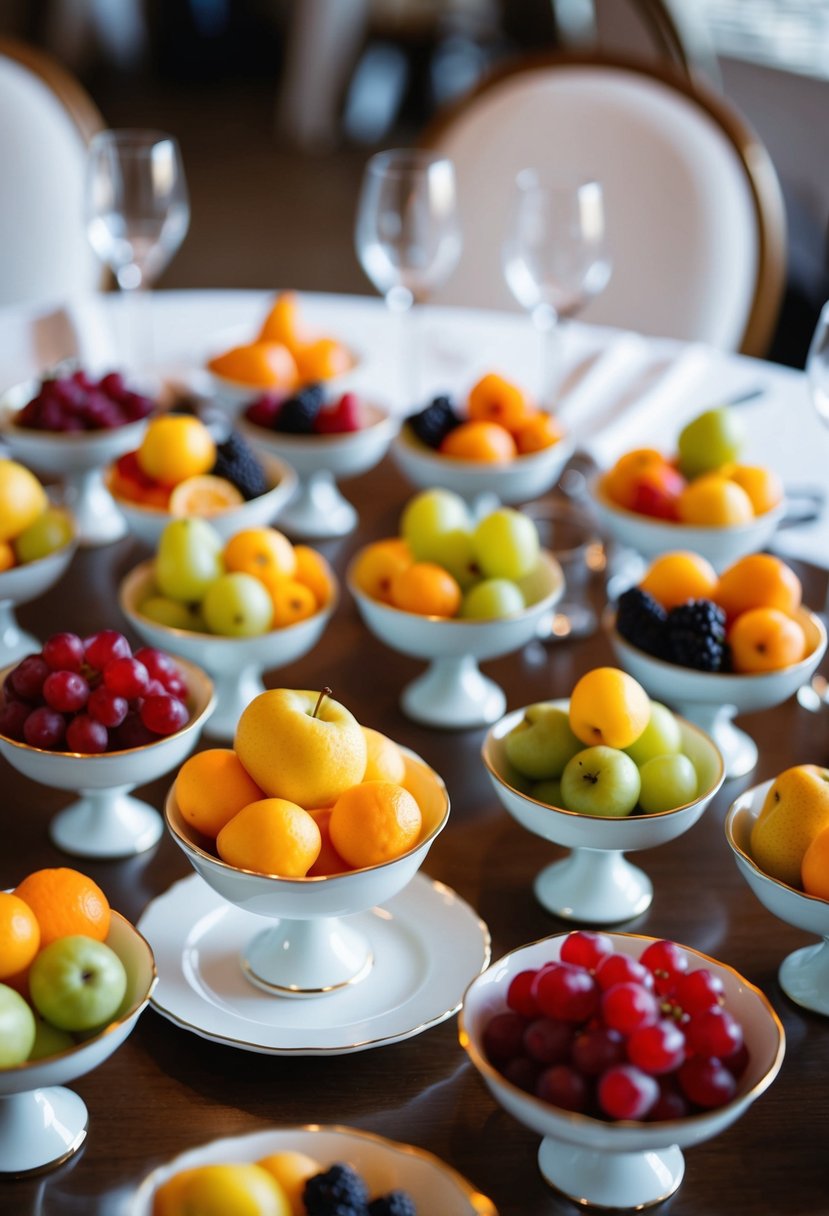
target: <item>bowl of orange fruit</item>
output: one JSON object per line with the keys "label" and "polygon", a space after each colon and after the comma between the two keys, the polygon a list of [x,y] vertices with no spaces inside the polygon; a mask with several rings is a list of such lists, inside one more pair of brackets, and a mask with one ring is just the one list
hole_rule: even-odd
{"label": "bowl of orange fruit", "polygon": [[0,1013],[4,1028],[0,1041],[0,1094],[5,1114],[0,1132],[0,1173],[11,1174],[40,1170],[60,1163],[79,1149],[87,1136],[88,1112],[82,1098],[64,1086],[100,1065],[125,1041],[146,1006],[156,982],[154,958],[148,943],[124,917],[112,910],[102,889],[91,879],[75,869],[59,867],[36,871],[23,878],[13,891],[0,892]]}
{"label": "bowl of orange fruit", "polygon": [[292,544],[282,532],[272,527],[246,527],[225,540],[208,520],[193,518],[172,520],[163,531],[154,557],[139,564],[122,581],[119,597],[122,610],[139,636],[149,645],[163,648],[204,666],[215,683],[216,707],[207,728],[213,737],[232,738],[240,714],[250,700],[265,689],[261,673],[297,661],[318,643],[338,603],[338,584],[330,565],[315,548]]}
{"label": "bowl of orange fruit", "polygon": [[329,334],[312,332],[303,317],[300,297],[295,291],[282,291],[271,301],[259,326],[244,326],[214,338],[205,365],[210,377],[217,402],[234,415],[246,404],[265,392],[288,394],[305,385],[318,382],[341,381],[357,368],[359,357],[343,342]]}
{"label": "bowl of orange fruit", "polygon": [[756,743],[732,722],[735,715],[768,709],[792,697],[817,669],[827,645],[826,629],[821,619],[802,604],[802,586],[796,573],[781,559],[769,553],[752,553],[736,560],[720,573],[699,553],[676,551],[655,558],[639,584],[623,593],[607,622],[612,646],[620,663],[658,699],[664,700],[712,735],[724,757],[727,777],[743,776],[755,767],[758,757]]}
{"label": "bowl of orange fruit", "polygon": [[786,957],[778,970],[780,986],[793,1002],[814,1012],[829,1016],[829,769],[815,764],[798,764],[782,772],[776,778],[743,791],[732,804],[725,818],[725,834],[739,871],[761,904],[782,922],[821,938],[818,943],[799,948]]}
{"label": "bowl of orange fruit", "polygon": [[401,514],[400,535],[371,543],[356,553],[345,576],[361,616],[370,631],[392,650],[430,662],[425,672],[403,689],[400,706],[406,715],[429,726],[467,728],[489,724],[502,716],[507,702],[501,686],[480,671],[477,663],[519,650],[538,635],[540,625],[562,593],[564,584],[561,568],[551,554],[541,549],[536,526],[531,517],[509,507],[500,507],[475,522],[464,499],[451,491],[431,488],[411,498]]}
{"label": "bowl of orange fruit", "polygon": [[149,546],[157,544],[165,526],[171,519],[192,516],[209,519],[213,527],[225,538],[245,527],[265,525],[271,522],[296,489],[297,477],[292,467],[274,455],[257,456],[225,417],[210,419],[210,426],[198,416],[184,413],[170,413],[150,420],[138,448],[120,456],[108,470],[105,481],[133,535]]}
{"label": "bowl of orange fruit", "polygon": [[182,767],[164,805],[168,829],[200,878],[225,901],[276,922],[248,942],[241,965],[252,984],[276,996],[307,996],[333,993],[364,978],[372,966],[372,947],[366,935],[349,924],[349,917],[389,900],[411,881],[447,821],[450,801],[442,780],[422,759],[379,732],[362,727],[348,709],[325,688],[320,691],[275,689],[260,693],[241,714],[231,748],[201,752]]}
{"label": "bowl of orange fruit", "polygon": [[556,482],[573,451],[573,443],[553,414],[535,407],[520,386],[496,373],[487,373],[475,383],[462,404],[445,395],[434,398],[426,407],[407,417],[391,447],[392,455],[407,478],[418,488],[444,487],[458,493],[473,505],[480,501],[492,506],[493,498],[508,504],[521,503],[547,492]]}
{"label": "bowl of orange fruit", "polygon": [[718,569],[766,546],[783,518],[786,507],[783,484],[773,469],[740,461],[746,438],[738,407],[724,406],[706,410],[688,422],[679,433],[676,453],[667,454],[654,448],[640,448],[624,453],[610,469],[593,480],[592,495],[603,526],[613,539],[647,558],[675,549],[688,549],[700,554]]}

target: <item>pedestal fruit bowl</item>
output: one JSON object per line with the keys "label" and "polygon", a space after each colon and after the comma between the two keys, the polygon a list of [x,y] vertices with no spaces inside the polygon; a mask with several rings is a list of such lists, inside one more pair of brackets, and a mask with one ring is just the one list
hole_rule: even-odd
{"label": "pedestal fruit bowl", "polygon": [[[692,972],[707,971],[728,1015],[729,1033],[738,1022],[744,1046],[735,1051],[720,1062],[699,1056],[705,1078],[683,1075],[689,1064],[692,1074],[698,1067],[693,1060],[678,1068],[678,1087],[667,1075],[668,1060],[660,1060],[661,1074],[641,1076],[645,1064],[632,1065],[629,1058],[639,1059],[632,1031],[611,1031],[613,1059],[587,1058],[583,1041],[606,1031],[581,1032],[569,1010],[570,1030],[564,1029],[563,1057],[569,1063],[549,1066],[509,1061],[531,1045],[538,1058],[555,1059],[553,1031],[561,1022],[533,1022],[519,1015],[511,1046],[506,1032],[495,1038],[496,1019],[515,1017],[516,995],[524,981],[516,978],[547,967],[547,984],[556,962],[568,952],[568,935],[559,935],[519,948],[492,964],[467,990],[459,1022],[460,1041],[493,1097],[509,1114],[543,1137],[538,1154],[539,1169],[548,1184],[581,1206],[635,1211],[667,1199],[680,1185],[684,1172],[683,1150],[714,1137],[739,1118],[775,1079],[784,1058],[784,1030],[766,996],[730,967],[689,948],[644,937],[615,933],[597,935],[603,948],[623,957],[619,967],[637,966],[649,948],[670,949],[673,964]],[[605,1027],[619,1024],[605,1002],[619,1010],[619,989],[641,988],[638,983],[621,982],[604,990],[597,999]],[[674,1050],[678,1027],[649,1021],[645,1033],[665,1033],[659,1048]],[[594,972],[578,971],[588,979],[578,987],[589,992],[601,978],[601,962]],[[626,1008],[645,1009],[652,1000],[647,992]],[[660,1001],[673,1001],[655,974]],[[724,1011],[710,1012],[701,1016],[725,1023]],[[591,1095],[595,1075],[599,1077],[595,1098]]]}

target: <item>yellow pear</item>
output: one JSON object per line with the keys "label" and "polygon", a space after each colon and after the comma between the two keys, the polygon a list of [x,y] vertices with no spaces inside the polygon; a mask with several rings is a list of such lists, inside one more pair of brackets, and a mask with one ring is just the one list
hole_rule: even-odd
{"label": "yellow pear", "polygon": [[810,843],[821,830],[829,827],[829,770],[815,765],[805,764],[787,769],[776,778],[769,790],[750,837],[751,855],[758,866],[769,875],[795,888],[800,888],[802,859]]}

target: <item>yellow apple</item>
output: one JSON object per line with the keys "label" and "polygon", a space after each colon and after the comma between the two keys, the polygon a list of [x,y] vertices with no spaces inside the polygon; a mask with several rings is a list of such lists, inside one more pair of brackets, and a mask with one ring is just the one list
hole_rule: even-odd
{"label": "yellow apple", "polygon": [[798,889],[801,885],[801,868],[804,855],[812,840],[823,830],[829,827],[829,770],[815,765],[805,764],[792,767],[779,774],[770,787],[759,815],[752,829],[750,840],[751,855],[758,866],[768,875]]}

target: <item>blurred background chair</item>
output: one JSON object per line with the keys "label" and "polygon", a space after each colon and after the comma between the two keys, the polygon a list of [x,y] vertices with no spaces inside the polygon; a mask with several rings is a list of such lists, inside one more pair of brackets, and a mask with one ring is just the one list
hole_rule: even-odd
{"label": "blurred background chair", "polygon": [[785,212],[777,176],[766,150],[730,104],[699,83],[695,85],[674,68],[604,57],[531,56],[497,70],[462,99],[436,115],[421,141],[453,158],[457,171],[464,249],[459,267],[436,299],[446,303],[516,308],[502,274],[500,250],[516,174],[527,166],[575,178],[596,178],[603,184],[613,274],[607,287],[581,314],[586,321],[621,326],[654,335],[707,342],[724,349],[763,354],[774,330],[785,281]]}
{"label": "blurred background chair", "polygon": [[92,135],[104,126],[100,113],[81,85],[49,55],[22,42],[0,38],[0,166],[0,305],[24,303],[53,305],[104,285],[101,265],[87,242],[83,217],[83,186],[87,146]]}

